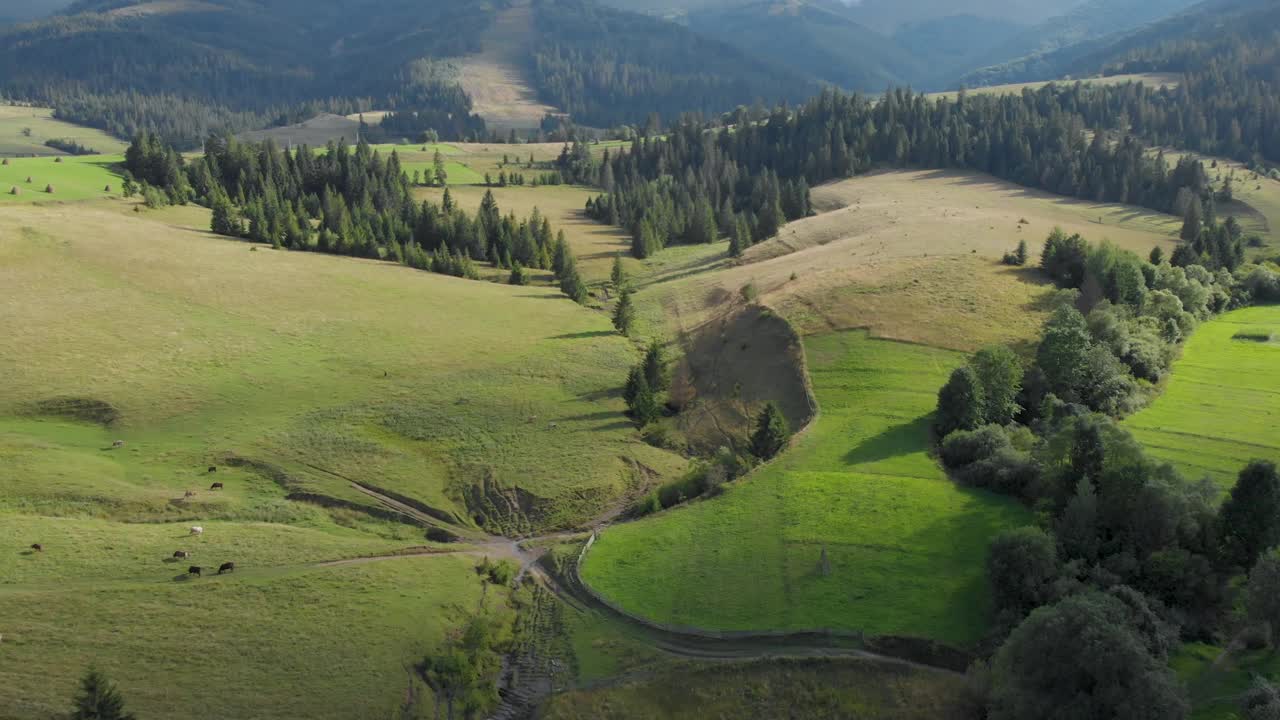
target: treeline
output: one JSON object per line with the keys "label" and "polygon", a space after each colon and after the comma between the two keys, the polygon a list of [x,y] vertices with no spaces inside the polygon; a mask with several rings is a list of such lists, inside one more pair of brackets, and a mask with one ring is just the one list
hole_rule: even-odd
{"label": "treeline", "polygon": [[[1088,708],[1090,717],[1185,718],[1189,712],[1184,693],[1168,668],[1168,654],[1181,637],[1217,641],[1240,630],[1231,614],[1239,578],[1252,570],[1267,549],[1280,543],[1280,476],[1272,463],[1257,461],[1243,470],[1230,498],[1219,507],[1213,482],[1187,483],[1171,465],[1151,459],[1116,419],[1140,407],[1167,372],[1180,342],[1203,320],[1230,308],[1275,298],[1276,273],[1258,265],[1213,271],[1199,265],[1174,266],[1157,251],[1147,260],[1105,243],[1098,245],[1055,231],[1047,241],[1040,266],[1063,289],[1028,368],[1008,347],[986,348],[957,370],[940,392],[936,422],[941,460],[959,482],[1015,496],[1037,511],[1038,525],[1003,533],[993,542],[987,568],[995,600],[996,623],[986,647],[994,653],[989,667],[980,672],[992,718],[1031,717],[1031,708]],[[1131,697],[1143,697],[1141,712],[1123,704]]]}
{"label": "treeline", "polygon": [[536,26],[532,73],[540,98],[572,116],[577,123],[603,128],[636,123],[652,114],[669,122],[688,112],[718,113],[759,100],[772,102],[801,100],[817,90],[817,85],[799,76],[758,60],[730,46],[697,34],[679,26],[642,15],[624,12],[583,0],[534,0]]}
{"label": "treeline", "polygon": [[598,164],[577,148],[561,157],[560,170],[569,179],[603,186],[607,194],[592,200],[587,211],[597,219],[631,229],[637,256],[643,257],[667,243],[703,241],[711,229],[734,238],[737,245],[770,237],[782,223],[808,214],[808,186],[884,167],[965,168],[982,171],[1026,186],[1090,200],[1134,204],[1173,213],[1182,190],[1197,198],[1208,195],[1208,178],[1200,162],[1184,157],[1171,169],[1162,155],[1152,155],[1144,144],[1128,134],[1116,140],[1087,132],[1083,119],[1072,109],[1071,96],[1053,91],[1012,96],[963,96],[957,101],[933,100],[906,90],[892,90],[876,101],[827,90],[798,109],[777,108],[766,121],[749,122],[744,111],[719,128],[693,118],[674,126],[663,139],[637,139],[628,151],[615,153]]}
{"label": "treeline", "polygon": [[479,277],[474,263],[487,262],[498,268],[535,268],[552,270],[565,293],[580,303],[588,296],[562,232],[554,236],[549,221],[536,210],[522,221],[512,213],[503,216],[492,194],[487,193],[474,217],[455,205],[447,189],[441,204],[414,201],[410,183],[395,151],[385,158],[363,141],[353,149],[344,140],[318,153],[304,146],[293,151],[277,149],[271,141],[261,144],[243,143],[227,136],[208,139],[203,157],[186,165],[179,154],[154,136],[142,134],[125,153],[129,178],[163,190],[171,202],[199,201],[212,209],[211,229],[218,234],[249,239],[282,248],[391,260],[417,268],[467,278]]}

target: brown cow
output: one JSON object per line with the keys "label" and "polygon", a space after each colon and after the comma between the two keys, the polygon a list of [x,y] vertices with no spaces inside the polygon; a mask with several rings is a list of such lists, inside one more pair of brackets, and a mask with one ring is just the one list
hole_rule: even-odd
{"label": "brown cow", "polygon": [[179,550],[174,552],[172,557],[176,559],[186,559],[190,557],[191,553],[187,551],[183,550]]}
{"label": "brown cow", "polygon": [[217,466],[209,466],[207,472],[210,473],[216,473],[217,471]]}
{"label": "brown cow", "polygon": [[37,543],[30,546],[30,549],[36,552],[42,552],[43,548],[41,544]]}
{"label": "brown cow", "polygon": [[219,567],[218,574],[220,575],[226,572],[232,572],[235,570],[235,566],[234,562],[225,562]]}
{"label": "brown cow", "polygon": [[219,490],[224,489],[224,484],[221,482],[215,482],[210,486],[210,490]]}

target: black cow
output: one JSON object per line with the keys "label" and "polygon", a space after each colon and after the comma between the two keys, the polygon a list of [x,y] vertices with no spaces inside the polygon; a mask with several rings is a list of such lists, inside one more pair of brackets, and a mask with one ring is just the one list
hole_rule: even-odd
{"label": "black cow", "polygon": [[235,570],[235,566],[234,562],[224,562],[220,567],[217,574],[222,574],[225,572],[232,572]]}
{"label": "black cow", "polygon": [[188,570],[189,575],[201,576],[202,572],[202,568],[199,566],[190,566]]}
{"label": "black cow", "polygon": [[179,550],[174,552],[172,557],[176,559],[185,559],[190,557],[190,552],[183,550]]}
{"label": "black cow", "polygon": [[209,466],[207,472],[210,473],[216,473],[217,471],[217,466]]}
{"label": "black cow", "polygon": [[216,482],[211,485],[210,490],[219,490],[224,488],[224,484],[221,482]]}
{"label": "black cow", "polygon": [[30,549],[36,552],[42,552],[43,548],[41,544],[37,543],[30,546]]}

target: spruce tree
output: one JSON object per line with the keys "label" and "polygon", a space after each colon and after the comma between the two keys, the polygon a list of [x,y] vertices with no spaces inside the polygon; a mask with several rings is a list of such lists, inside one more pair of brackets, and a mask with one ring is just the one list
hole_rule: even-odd
{"label": "spruce tree", "polygon": [[647,347],[642,366],[646,381],[655,392],[665,391],[669,383],[669,378],[666,369],[666,359],[662,344],[657,339],[653,339]]}
{"label": "spruce tree", "polygon": [[615,254],[615,256],[611,272],[611,280],[616,292],[623,293],[627,289],[628,283],[628,278],[622,262],[621,254]]}
{"label": "spruce tree", "polygon": [[588,296],[588,291],[578,272],[576,261],[571,253],[566,253],[564,265],[560,275],[560,288],[562,292],[579,304],[584,304]]}
{"label": "spruce tree", "polygon": [[633,293],[628,289],[624,289],[615,308],[612,319],[615,329],[624,336],[629,336],[632,332],[635,320],[635,309],[631,299]]}
{"label": "spruce tree", "polygon": [[939,392],[935,424],[939,438],[958,430],[973,430],[984,423],[986,411],[982,385],[976,373],[968,366],[962,366],[954,371],[949,380]]}
{"label": "spruce tree", "polygon": [[784,449],[790,438],[790,432],[787,421],[775,403],[769,402],[765,406],[757,418],[755,430],[750,440],[750,453],[761,460],[770,460]]}
{"label": "spruce tree", "polygon": [[90,668],[82,679],[80,693],[75,700],[75,707],[70,717],[74,720],[135,720],[135,715],[125,712],[123,699],[116,686],[101,673],[94,668]]}

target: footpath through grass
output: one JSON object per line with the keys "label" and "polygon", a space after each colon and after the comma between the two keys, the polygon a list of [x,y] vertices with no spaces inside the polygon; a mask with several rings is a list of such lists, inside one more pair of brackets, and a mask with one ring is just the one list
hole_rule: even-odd
{"label": "footpath through grass", "polygon": [[1231,312],[1201,325],[1186,344],[1181,358],[1175,364],[1166,390],[1152,405],[1128,419],[1124,425],[1150,450],[1151,454],[1175,464],[1190,480],[1209,476],[1225,489],[1233,484],[1239,471],[1252,459],[1280,460],[1280,306],[1259,306]]}
{"label": "footpath through grass", "polygon": [[[581,571],[585,580],[608,598],[635,613],[658,622],[720,630],[789,630],[829,628],[927,637],[965,645],[983,636],[990,607],[983,566],[990,538],[1003,529],[1029,523],[1030,515],[1012,499],[955,486],[928,454],[929,424],[937,390],[964,357],[958,353],[868,338],[865,332],[844,332],[806,339],[810,373],[822,412],[814,425],[781,460],[731,487],[722,497],[685,506],[646,520],[610,528],[600,536]],[[824,576],[819,561],[825,547],[831,572]]]}

